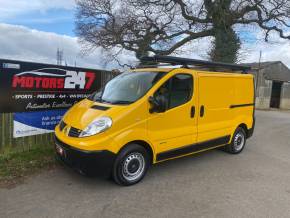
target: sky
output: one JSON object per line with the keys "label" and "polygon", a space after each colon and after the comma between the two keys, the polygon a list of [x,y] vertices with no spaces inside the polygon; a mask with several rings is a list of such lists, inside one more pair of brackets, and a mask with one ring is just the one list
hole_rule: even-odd
{"label": "sky", "polygon": [[36,29],[40,31],[53,32],[58,34],[65,35],[74,36],[74,18],[75,4],[74,0],[0,0],[0,22],[8,24],[25,26],[31,29]]}
{"label": "sky", "polygon": [[115,63],[107,63],[106,59],[101,54],[102,50],[98,49],[86,56],[82,55],[80,46],[74,32],[75,0],[0,0],[0,58],[20,60],[56,64],[56,52],[58,48],[63,50],[64,64],[83,67],[94,68],[102,68],[111,69],[119,66]]}
{"label": "sky", "polygon": [[[109,62],[102,49],[98,48],[93,52],[84,56],[81,52],[81,47],[74,32],[75,0],[0,0],[0,58],[39,62],[56,64],[56,54],[57,48],[62,49],[64,54],[64,62],[68,65],[95,68],[102,68],[111,69],[120,67],[116,62]],[[241,51],[241,62],[258,62],[260,51],[262,51],[262,61],[282,61],[290,67],[290,41],[279,39],[278,35],[273,35],[272,39],[269,44],[262,41],[262,33],[253,28],[238,30],[241,38],[244,42]],[[206,38],[194,42],[184,48],[182,53],[177,53],[178,56],[190,57],[202,59],[206,59],[207,50],[210,46],[210,38]],[[121,62],[125,63],[130,60],[134,59],[134,55],[128,52],[120,56]]]}

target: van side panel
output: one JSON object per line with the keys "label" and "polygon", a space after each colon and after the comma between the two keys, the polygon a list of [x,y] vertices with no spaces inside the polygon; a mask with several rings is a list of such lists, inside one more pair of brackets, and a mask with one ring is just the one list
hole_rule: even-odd
{"label": "van side panel", "polygon": [[[235,117],[235,112],[229,108],[232,103],[233,104],[235,97],[235,78],[230,75],[225,74],[205,73],[199,73],[199,94],[198,133],[198,142],[201,142],[219,138],[228,136],[232,134],[232,131],[235,125],[234,121]],[[200,110],[203,105],[204,109],[204,114],[201,118],[200,114]]]}

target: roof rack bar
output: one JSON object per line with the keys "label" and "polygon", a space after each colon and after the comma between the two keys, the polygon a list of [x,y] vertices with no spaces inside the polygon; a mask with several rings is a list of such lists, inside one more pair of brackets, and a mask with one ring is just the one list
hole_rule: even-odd
{"label": "roof rack bar", "polygon": [[184,66],[192,65],[201,67],[214,68],[223,68],[230,69],[234,71],[242,71],[243,73],[247,73],[247,71],[252,70],[250,66],[234,64],[225,63],[221,62],[214,62],[201,60],[184,58],[169,56],[164,56],[156,55],[152,57],[146,56],[141,58],[141,60],[144,64],[144,62],[155,63],[167,63],[173,65],[186,65]]}
{"label": "roof rack bar", "polygon": [[166,67],[168,66],[169,67],[173,65],[168,63],[160,64],[159,64],[155,62],[156,63],[144,64],[144,65],[142,64],[135,67],[133,67],[138,69],[139,68],[151,68],[162,67]]}

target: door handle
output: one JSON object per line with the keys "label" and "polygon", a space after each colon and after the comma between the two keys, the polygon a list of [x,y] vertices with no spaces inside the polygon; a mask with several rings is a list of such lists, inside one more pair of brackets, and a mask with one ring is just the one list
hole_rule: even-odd
{"label": "door handle", "polygon": [[195,106],[192,106],[191,109],[191,117],[192,119],[195,115]]}
{"label": "door handle", "polygon": [[203,117],[204,115],[205,109],[203,104],[200,108],[200,117]]}

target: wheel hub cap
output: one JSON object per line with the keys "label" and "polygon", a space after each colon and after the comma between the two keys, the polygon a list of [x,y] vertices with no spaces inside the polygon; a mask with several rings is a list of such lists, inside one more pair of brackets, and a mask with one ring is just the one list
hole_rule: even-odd
{"label": "wheel hub cap", "polygon": [[234,146],[236,150],[237,151],[241,150],[243,147],[245,142],[245,138],[243,134],[242,133],[238,133],[235,135],[234,142]]}
{"label": "wheel hub cap", "polygon": [[122,172],[123,176],[126,180],[131,181],[138,179],[143,175],[145,167],[145,160],[142,154],[137,152],[131,154],[129,154],[124,161],[123,164],[122,169],[123,167]]}
{"label": "wheel hub cap", "polygon": [[134,173],[138,170],[140,165],[139,161],[135,160],[132,160],[130,163],[129,161],[128,168],[129,173]]}

